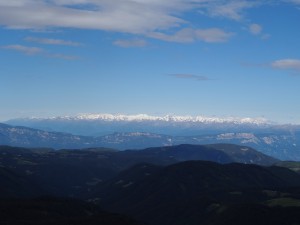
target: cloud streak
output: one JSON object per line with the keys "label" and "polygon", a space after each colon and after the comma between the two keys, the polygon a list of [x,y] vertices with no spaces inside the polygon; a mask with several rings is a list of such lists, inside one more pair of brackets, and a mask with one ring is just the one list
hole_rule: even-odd
{"label": "cloud streak", "polygon": [[58,39],[42,38],[31,37],[27,37],[26,36],[25,41],[36,43],[50,45],[58,45],[71,46],[78,47],[76,46],[81,46],[82,44],[77,42],[61,40],[62,39]]}
{"label": "cloud streak", "polygon": [[286,0],[286,2],[293,3],[299,5],[300,5],[300,0]]}
{"label": "cloud streak", "polygon": [[45,51],[41,48],[34,47],[30,47],[22,45],[6,45],[8,46],[3,46],[0,48],[4,49],[16,51],[21,52],[28,55],[34,55],[43,53]]}
{"label": "cloud streak", "polygon": [[205,76],[200,75],[188,74],[169,74],[169,76],[171,76],[175,78],[184,79],[189,79],[199,81],[206,81],[211,80],[211,79]]}
{"label": "cloud streak", "polygon": [[221,29],[216,28],[204,29],[197,29],[185,28],[173,34],[166,34],[159,32],[154,32],[148,35],[150,36],[150,37],[162,40],[171,42],[186,43],[194,42],[199,40],[210,43],[222,42],[226,42],[230,37],[234,35],[235,34],[231,32],[227,32]]}
{"label": "cloud streak", "polygon": [[80,58],[78,57],[73,55],[57,54],[51,53],[46,51],[45,49],[36,47],[32,47],[21,45],[9,45],[5,46],[0,46],[1,49],[10,50],[20,52],[24,54],[33,56],[34,55],[40,55],[46,57],[52,58],[56,58],[68,60],[74,60]]}
{"label": "cloud streak", "polygon": [[300,71],[300,59],[279,59],[281,60],[277,60],[271,63],[271,67],[275,69],[292,70]]}
{"label": "cloud streak", "polygon": [[117,46],[126,48],[135,47],[143,47],[147,46],[148,43],[144,40],[140,39],[135,39],[131,40],[117,40],[112,43]]}

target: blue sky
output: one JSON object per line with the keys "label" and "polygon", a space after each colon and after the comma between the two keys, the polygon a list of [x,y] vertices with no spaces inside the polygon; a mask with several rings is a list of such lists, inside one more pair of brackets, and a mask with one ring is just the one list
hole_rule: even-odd
{"label": "blue sky", "polygon": [[241,117],[262,117],[280,123],[300,123],[300,0],[259,1],[235,0],[49,0],[0,0],[0,122],[12,118],[34,116],[44,117],[51,116],[74,115],[81,113],[96,113],[131,114],[146,113],[152,115],[198,115],[224,117],[232,116]]}

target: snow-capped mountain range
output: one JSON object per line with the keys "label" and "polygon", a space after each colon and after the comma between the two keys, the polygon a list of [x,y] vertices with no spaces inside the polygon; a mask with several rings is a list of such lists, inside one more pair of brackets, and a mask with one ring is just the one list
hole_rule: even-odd
{"label": "snow-capped mountain range", "polygon": [[251,131],[254,129],[265,129],[273,126],[275,124],[263,118],[249,118],[227,117],[222,118],[218,117],[194,116],[177,116],[173,115],[159,116],[155,116],[144,114],[131,115],[113,114],[81,114],[76,116],[66,116],[43,118],[34,117],[30,118],[13,119],[5,122],[7,124],[15,126],[25,126],[37,129],[70,133],[78,135],[97,136],[110,134],[116,132],[143,132],[156,133],[168,135],[195,135],[204,134],[219,133],[224,131],[229,132],[246,132]]}
{"label": "snow-capped mountain range", "polygon": [[268,124],[271,122],[263,118],[252,118],[248,117],[244,118],[236,117],[218,117],[196,116],[178,116],[174,115],[156,116],[145,114],[126,115],[120,114],[80,114],[76,116],[63,116],[43,118],[36,117],[26,118],[23,119],[40,120],[92,120],[97,121],[95,120],[114,122],[112,121],[135,122],[140,122],[149,121],[156,122],[154,121],[167,122],[178,122],[178,123],[182,122],[203,123],[223,123],[246,124],[255,124],[257,125]]}

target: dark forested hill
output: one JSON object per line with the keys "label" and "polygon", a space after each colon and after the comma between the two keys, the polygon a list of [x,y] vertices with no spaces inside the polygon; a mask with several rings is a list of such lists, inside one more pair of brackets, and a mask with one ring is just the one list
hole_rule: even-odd
{"label": "dark forested hill", "polygon": [[[188,161],[161,168],[145,164],[141,164],[123,172],[113,179],[98,186],[93,194],[94,198],[101,204],[110,210],[130,215],[154,225],[206,224],[221,212],[226,209],[231,212],[229,209],[232,204],[254,203],[264,207],[271,212],[274,209],[268,208],[268,204],[262,204],[273,198],[278,198],[285,193],[287,198],[293,199],[287,191],[281,194],[280,190],[287,188],[300,186],[300,175],[288,169],[277,167],[263,167],[255,165],[236,164],[236,163],[224,165],[211,162],[199,161]],[[293,200],[300,204],[299,196]]]}
{"label": "dark forested hill", "polygon": [[[250,207],[250,214],[256,212],[261,213],[266,211],[269,216],[280,217],[275,213],[283,213],[283,215],[294,215],[300,205],[300,174],[286,168],[271,165],[288,165],[248,147],[225,144],[216,145],[183,145],[133,150],[120,151],[104,148],[97,148],[66,150],[56,150],[41,148],[24,148],[4,146],[0,146],[0,215],[5,224],[100,224],[140,224],[128,218],[129,217],[150,225],[194,225],[198,224],[209,225],[223,225],[222,221],[233,220],[232,225],[240,225],[240,215],[247,215],[247,207]],[[86,203],[91,202],[101,206],[104,210],[127,215],[126,217],[106,213],[100,210],[95,205]],[[287,225],[296,225],[300,216],[294,216]],[[66,200],[61,199],[66,197],[80,199],[82,201]],[[56,197],[54,198],[36,198],[44,195]],[[268,217],[268,221],[274,221]],[[238,205],[244,206],[239,209]]]}
{"label": "dark forested hill", "polygon": [[34,180],[38,186],[43,188],[47,193],[61,196],[78,197],[87,192],[95,185],[114,176],[121,171],[139,163],[149,163],[159,165],[168,165],[183,161],[194,160],[204,160],[222,163],[238,162],[241,163],[250,163],[266,165],[270,165],[279,161],[247,147],[231,145],[202,146],[196,145],[180,145],[178,146],[151,148],[137,151],[135,150],[119,151],[103,148],[75,150],[60,150],[56,151],[49,149],[32,149],[4,146],[0,146],[0,165],[27,179]]}
{"label": "dark forested hill", "polygon": [[40,187],[36,184],[34,180],[28,179],[28,177],[22,176],[16,173],[11,170],[4,167],[0,167],[0,198],[7,198],[28,197],[32,197],[41,195],[46,194],[41,187]]}
{"label": "dark forested hill", "polygon": [[43,198],[27,199],[0,199],[0,214],[1,220],[0,224],[11,225],[64,225],[68,224],[77,225],[141,225],[144,224],[134,220],[126,216],[106,212],[100,209],[98,206],[81,201],[72,199],[47,197],[41,197]]}

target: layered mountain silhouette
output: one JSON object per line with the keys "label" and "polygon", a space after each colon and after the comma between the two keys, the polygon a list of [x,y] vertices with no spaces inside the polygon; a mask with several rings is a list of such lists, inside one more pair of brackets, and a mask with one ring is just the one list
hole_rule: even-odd
{"label": "layered mountain silhouette", "polygon": [[0,165],[11,170],[15,173],[33,180],[48,193],[53,195],[74,197],[86,192],[94,185],[112,177],[121,171],[139,163],[149,163],[159,165],[168,165],[183,161],[194,160],[206,160],[221,163],[239,162],[240,163],[253,163],[263,165],[270,165],[279,161],[263,154],[251,148],[225,144],[227,145],[210,145],[206,146],[190,145],[184,145],[164,147],[152,148],[136,151],[137,150],[118,151],[104,148],[76,150],[61,150],[57,151],[48,149],[32,149],[4,146],[0,146]]}
{"label": "layered mountain silhouette", "polygon": [[[151,148],[140,150],[135,150],[119,151],[111,149],[99,148],[76,150],[68,150],[32,149],[4,146],[0,146],[0,164],[3,168],[3,178],[7,177],[7,183],[9,177],[12,179],[19,177],[18,181],[11,184],[16,184],[7,188],[18,197],[23,196],[23,191],[18,192],[16,188],[21,187],[27,187],[29,183],[37,185],[36,187],[26,188],[36,194],[44,193],[58,196],[79,197],[84,196],[94,186],[104,181],[113,177],[123,170],[140,163],[147,163],[164,166],[173,164],[179,162],[191,160],[203,160],[224,163],[236,162],[250,164],[271,165],[280,161],[276,159],[265,155],[253,149],[247,147],[223,144],[205,146],[197,145],[185,145]],[[22,185],[16,185],[23,181]],[[5,168],[7,171],[5,177]]]}
{"label": "layered mountain silhouette", "polygon": [[58,149],[67,148],[65,149],[100,147],[112,148],[121,150],[132,149],[143,149],[148,147],[171,146],[182,144],[192,144],[196,145],[203,144],[226,143],[230,144],[245,145],[256,149],[265,154],[284,160],[300,160],[300,151],[296,151],[300,145],[300,132],[295,128],[282,128],[275,130],[267,130],[263,132],[256,133],[256,130],[250,130],[246,132],[234,132],[230,129],[216,134],[203,134],[195,136],[174,136],[158,134],[137,132],[127,133],[117,133],[101,136],[86,136],[74,135],[66,133],[44,131],[25,127],[11,126],[4,124],[0,124],[0,145],[7,145],[30,148],[35,147],[44,147]]}

